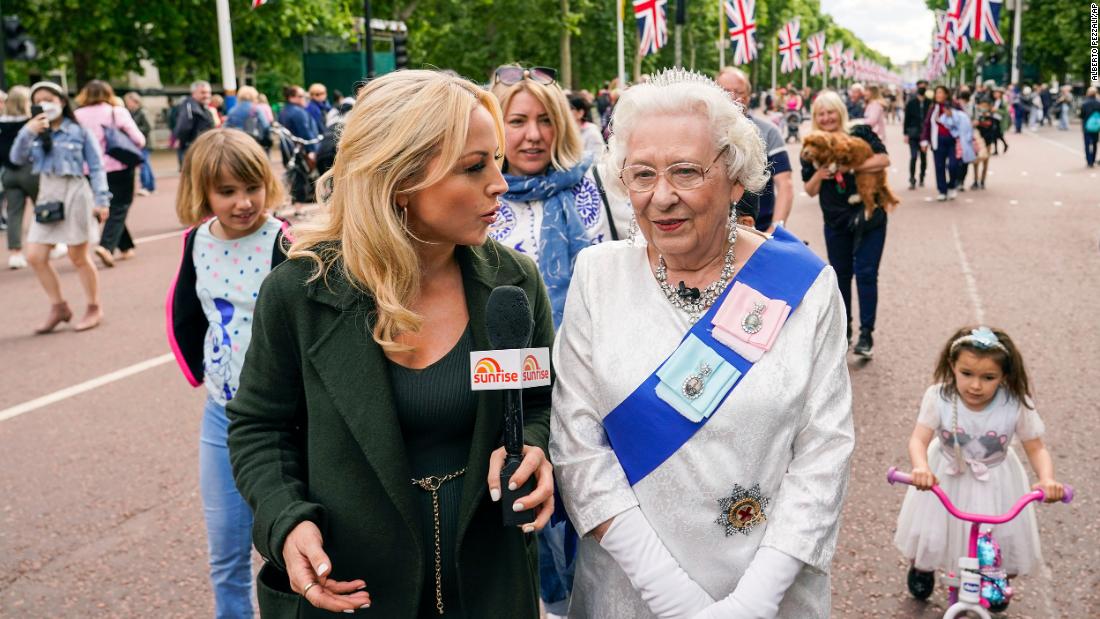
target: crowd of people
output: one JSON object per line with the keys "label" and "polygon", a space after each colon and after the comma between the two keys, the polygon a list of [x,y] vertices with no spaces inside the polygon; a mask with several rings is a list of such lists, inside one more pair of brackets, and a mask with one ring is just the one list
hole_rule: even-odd
{"label": "crowd of people", "polygon": [[[287,87],[278,114],[254,87],[242,87],[228,111],[204,81],[195,81],[170,118],[181,170],[175,213],[188,230],[168,303],[169,343],[189,384],[207,389],[198,457],[217,617],[250,617],[254,590],[264,617],[287,617],[370,608],[384,616],[633,617],[828,617],[831,563],[855,440],[846,352],[872,359],[880,267],[892,204],[883,192],[862,196],[861,179],[890,168],[886,124],[899,123],[909,149],[909,190],[924,186],[930,148],[938,201],[985,187],[990,156],[1007,151],[1006,130],[1032,114],[1029,89],[916,84],[912,92],[855,83],[844,92],[786,89],[760,96],[744,72],[728,67],[712,77],[675,68],[628,87],[610,83],[596,93],[563,90],[551,68],[504,65],[482,87],[446,71],[399,71],[371,80],[351,99],[318,85]],[[48,254],[63,246],[80,278],[88,307],[73,329],[88,330],[103,320],[93,253],[106,267],[133,256],[135,242],[125,223],[135,193],[157,190],[149,159],[151,126],[136,92],[119,99],[108,83],[94,79],[71,101],[62,87],[45,81],[9,91],[0,132],[11,266],[32,265],[51,305],[40,334],[74,318]],[[961,552],[962,530],[921,491],[943,483],[963,509],[1000,513],[1028,488],[1027,475],[1006,443],[1019,436],[1048,502],[1062,498],[1020,353],[1006,332],[978,325],[954,332],[943,348],[909,442],[914,484],[901,509],[894,543],[911,564],[908,588],[923,600]],[[469,390],[471,352],[492,349],[485,319],[488,295],[501,286],[518,286],[531,304],[529,347],[553,348],[554,385],[523,390],[523,462],[506,487],[534,486],[509,509],[533,513],[532,524],[501,527],[503,393]],[[787,143],[812,138],[867,152],[859,162],[824,164],[804,151],[798,162],[804,190],[822,208],[826,261],[786,229],[795,195]],[[296,188],[284,186],[268,155],[278,130],[295,137],[312,170],[323,215],[293,226],[275,215]],[[1004,527],[1005,562],[1013,579],[1037,567],[1041,549],[1034,517]],[[1094,166],[1100,106],[1091,88],[1077,111]],[[1076,104],[1067,92],[1049,102],[1064,120]],[[250,555],[253,546],[266,561],[254,583]],[[23,209],[29,201],[34,214],[22,249]],[[860,316],[853,317],[852,279]]]}

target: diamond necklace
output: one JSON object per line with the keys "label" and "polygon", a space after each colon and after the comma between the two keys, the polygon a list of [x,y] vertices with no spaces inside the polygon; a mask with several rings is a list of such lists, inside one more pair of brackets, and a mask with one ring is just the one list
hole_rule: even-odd
{"label": "diamond necklace", "polygon": [[734,267],[734,251],[737,233],[735,227],[731,234],[729,247],[724,258],[723,268],[718,280],[708,286],[693,300],[686,299],[674,288],[667,281],[667,266],[663,255],[659,254],[656,272],[656,278],[665,297],[672,305],[688,314],[689,322],[693,324],[707,311],[725,290],[732,278]]}

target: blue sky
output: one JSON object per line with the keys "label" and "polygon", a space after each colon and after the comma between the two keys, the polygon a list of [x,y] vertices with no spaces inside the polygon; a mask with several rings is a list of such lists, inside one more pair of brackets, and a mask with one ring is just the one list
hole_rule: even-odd
{"label": "blue sky", "polygon": [[934,15],[923,0],[820,0],[822,12],[830,14],[836,23],[852,32],[871,48],[889,57],[895,64],[924,59],[929,52],[931,33],[934,27]]}

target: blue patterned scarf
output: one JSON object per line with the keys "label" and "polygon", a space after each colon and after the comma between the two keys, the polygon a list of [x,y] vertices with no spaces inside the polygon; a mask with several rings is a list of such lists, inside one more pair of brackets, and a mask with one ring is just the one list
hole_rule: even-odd
{"label": "blue patterned scarf", "polygon": [[577,253],[592,244],[583,222],[575,207],[573,188],[581,181],[593,162],[592,155],[587,155],[580,163],[568,170],[550,170],[548,174],[537,176],[525,176],[503,175],[510,188],[503,198],[510,201],[521,202],[542,201],[543,214],[540,232],[538,265],[550,297],[555,328],[561,324],[565,301]]}

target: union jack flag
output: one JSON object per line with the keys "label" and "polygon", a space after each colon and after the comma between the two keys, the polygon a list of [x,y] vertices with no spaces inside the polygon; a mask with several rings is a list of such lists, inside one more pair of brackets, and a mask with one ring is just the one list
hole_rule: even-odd
{"label": "union jack flag", "polygon": [[747,64],[753,60],[757,54],[755,35],[757,26],[755,22],[755,0],[725,0],[723,4],[727,19],[728,32],[731,39],[733,48],[732,61],[735,65]]}
{"label": "union jack flag", "polygon": [[942,57],[943,65],[946,67],[954,66],[955,62],[954,51],[955,53],[955,45],[954,36],[951,30],[951,23],[950,18],[944,11],[937,11],[936,17],[937,21],[937,27],[934,40],[934,55],[938,55]]}
{"label": "union jack flag", "polygon": [[843,53],[843,65],[844,77],[851,78],[855,76],[855,56],[854,58],[855,51],[852,49],[846,49]]}
{"label": "union jack flag", "polygon": [[668,39],[665,7],[668,0],[633,0],[633,6],[639,38],[639,52],[645,55],[657,53],[661,47],[667,45]]}
{"label": "union jack flag", "polygon": [[1003,39],[998,29],[999,16],[1003,5],[1002,0],[967,0],[962,6],[960,18],[960,32],[965,32],[967,36],[975,40],[991,42],[998,45],[1003,44]]}
{"label": "union jack flag", "polygon": [[794,19],[783,26],[778,33],[779,42],[778,51],[782,58],[781,69],[782,73],[789,73],[802,67],[801,56],[800,23],[799,19]]}
{"label": "union jack flag", "polygon": [[267,3],[268,0],[253,0],[251,1],[252,7],[250,8],[255,9]]}
{"label": "union jack flag", "polygon": [[843,77],[843,43],[835,43],[828,46],[830,72],[829,78],[836,78]]}
{"label": "union jack flag", "polygon": [[813,76],[824,74],[825,70],[825,32],[820,32],[812,35],[808,38],[809,51],[808,54],[808,59],[810,63],[810,75]]}

